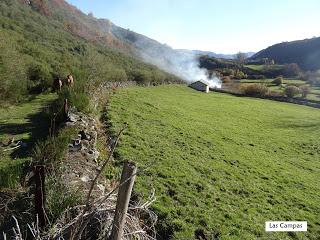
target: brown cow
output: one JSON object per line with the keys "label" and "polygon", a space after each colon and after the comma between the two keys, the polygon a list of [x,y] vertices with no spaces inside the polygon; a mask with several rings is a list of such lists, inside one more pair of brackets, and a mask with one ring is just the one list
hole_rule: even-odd
{"label": "brown cow", "polygon": [[66,85],[69,87],[72,87],[74,83],[74,82],[73,78],[71,74],[67,75],[66,81]]}
{"label": "brown cow", "polygon": [[55,91],[61,91],[63,85],[63,81],[58,77],[56,78],[55,78],[53,83],[53,87]]}

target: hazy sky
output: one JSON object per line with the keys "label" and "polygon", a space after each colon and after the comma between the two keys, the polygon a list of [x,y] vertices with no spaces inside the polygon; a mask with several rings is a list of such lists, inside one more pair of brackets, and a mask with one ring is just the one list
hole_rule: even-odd
{"label": "hazy sky", "polygon": [[240,51],[257,51],[279,42],[310,38],[314,36],[320,36],[320,0],[66,0],[86,13],[91,12],[98,18],[105,18],[122,27],[130,29],[176,48],[196,49],[213,51],[217,53],[234,53]]}

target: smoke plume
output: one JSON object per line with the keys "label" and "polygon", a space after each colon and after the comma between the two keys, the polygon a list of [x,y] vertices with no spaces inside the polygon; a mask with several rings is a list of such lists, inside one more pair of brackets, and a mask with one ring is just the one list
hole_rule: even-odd
{"label": "smoke plume", "polygon": [[177,76],[181,78],[188,83],[191,83],[196,81],[201,80],[205,82],[212,88],[221,88],[221,80],[214,75],[210,77],[206,69],[199,67],[199,59],[195,54],[177,50],[174,50],[167,45],[153,44],[149,41],[136,41],[135,43],[136,47],[140,49],[140,53],[145,61],[153,64],[164,70]]}

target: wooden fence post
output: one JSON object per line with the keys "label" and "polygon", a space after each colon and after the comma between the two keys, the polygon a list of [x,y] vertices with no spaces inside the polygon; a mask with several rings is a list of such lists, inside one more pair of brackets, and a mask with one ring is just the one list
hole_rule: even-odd
{"label": "wooden fence post", "polygon": [[68,99],[66,99],[64,100],[63,113],[63,121],[67,121],[68,117],[69,108],[68,103]]}
{"label": "wooden fence post", "polygon": [[121,177],[120,185],[118,193],[116,209],[113,224],[110,240],[121,240],[122,238],[124,226],[125,224],[126,216],[133,186],[134,185],[135,177],[137,170],[135,163],[126,161],[124,164]]}
{"label": "wooden fence post", "polygon": [[35,183],[36,184],[35,191],[35,211],[36,217],[38,216],[39,223],[40,227],[44,227],[46,225],[45,208],[45,166],[41,165],[39,165],[34,167]]}

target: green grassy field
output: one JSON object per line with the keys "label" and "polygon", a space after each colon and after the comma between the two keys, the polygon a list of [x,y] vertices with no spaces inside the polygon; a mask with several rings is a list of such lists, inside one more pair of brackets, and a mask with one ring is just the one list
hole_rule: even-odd
{"label": "green grassy field", "polygon": [[248,64],[250,65],[246,65],[244,66],[253,70],[260,71],[264,70],[266,68],[275,69],[279,69],[283,68],[283,65],[252,65]]}
{"label": "green grassy field", "polygon": [[30,159],[30,151],[33,145],[36,140],[46,136],[48,132],[48,124],[43,108],[56,99],[56,94],[48,94],[44,95],[39,95],[29,102],[15,106],[9,106],[5,108],[0,108],[0,143],[6,143],[13,138],[17,141],[22,141],[28,145],[24,148],[22,148],[11,150],[12,146],[4,147],[0,147],[0,188],[15,187],[21,174],[21,169],[24,163]]}
{"label": "green grassy field", "polygon": [[[191,239],[206,235],[208,239],[269,239],[320,239],[320,184],[318,180],[320,175],[320,110],[308,107],[252,98],[236,97],[219,93],[204,94],[183,86],[163,86],[149,88],[137,87],[120,90],[112,99],[109,108],[109,117],[114,131],[119,130],[126,121],[129,125],[116,152],[119,160],[135,160],[141,169],[146,168],[137,178],[135,191],[146,199],[151,189],[155,187],[157,199],[153,206],[159,218],[158,229],[161,239]],[[308,220],[308,233],[265,233],[264,228],[267,220]]]}
{"label": "green grassy field", "polygon": [[[275,79],[264,79],[260,80],[250,79],[243,79],[239,82],[241,82],[241,84],[252,84],[259,83],[266,84],[266,85],[270,90],[274,92],[283,93],[285,86],[290,85],[298,85],[296,86],[305,85],[310,85],[305,83],[305,81],[297,79],[284,79],[282,86],[278,86],[272,83],[272,81]],[[306,99],[309,100],[320,101],[320,91],[319,87],[310,86],[310,92],[307,96]]]}
{"label": "green grassy field", "polygon": [[[239,82],[244,83],[262,83],[271,84],[274,79],[270,79],[270,78],[268,79],[257,79],[259,80],[253,79],[243,79]],[[302,80],[296,79],[287,79],[287,78],[283,80],[283,83],[286,84],[305,84],[306,82]]]}

